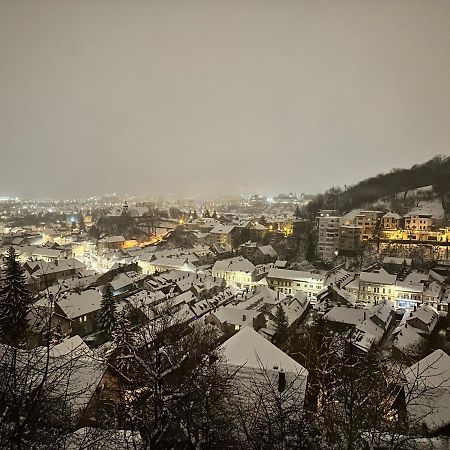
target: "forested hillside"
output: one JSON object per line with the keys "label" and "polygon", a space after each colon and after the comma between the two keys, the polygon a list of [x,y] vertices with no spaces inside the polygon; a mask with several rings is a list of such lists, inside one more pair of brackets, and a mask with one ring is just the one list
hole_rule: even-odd
{"label": "forested hillside", "polygon": [[402,169],[394,168],[388,173],[381,174],[364,180],[352,186],[340,187],[332,187],[324,193],[318,195],[305,207],[305,214],[311,217],[315,216],[320,209],[337,209],[343,212],[356,208],[368,208],[375,204],[379,199],[394,199],[397,193],[425,186],[432,185],[434,193],[441,198],[445,209],[448,215],[450,208],[450,156],[437,156],[422,164],[415,165],[408,169]]}

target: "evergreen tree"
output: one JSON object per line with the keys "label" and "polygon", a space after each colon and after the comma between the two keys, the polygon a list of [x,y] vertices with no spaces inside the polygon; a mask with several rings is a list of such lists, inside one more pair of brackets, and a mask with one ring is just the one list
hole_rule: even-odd
{"label": "evergreen tree", "polygon": [[218,219],[218,215],[215,209],[212,216],[212,218],[216,220]]}
{"label": "evergreen tree", "polygon": [[6,264],[2,276],[0,291],[0,339],[7,344],[15,347],[19,346],[22,342],[27,330],[28,324],[27,316],[30,310],[31,300],[31,296],[26,286],[25,273],[17,259],[16,253],[13,247],[10,247],[6,258]]}
{"label": "evergreen tree", "polygon": [[276,308],[274,320],[276,327],[276,332],[274,337],[275,343],[279,344],[283,342],[287,337],[289,324],[287,315],[283,307],[282,303],[279,303]]}
{"label": "evergreen tree", "polygon": [[95,239],[99,239],[101,234],[99,229],[96,225],[92,225],[89,230],[89,234],[95,238]]}
{"label": "evergreen tree", "polygon": [[316,256],[316,244],[313,237],[312,233],[309,233],[307,239],[306,254],[305,256],[307,261],[312,262],[315,260]]}
{"label": "evergreen tree", "polygon": [[117,319],[117,323],[115,328],[112,333],[113,350],[117,368],[122,371],[129,371],[132,363],[135,349],[138,341],[138,337],[129,320],[122,314],[120,314]]}
{"label": "evergreen tree", "polygon": [[80,211],[78,214],[78,222],[80,231],[86,231],[86,228],[83,214]]}
{"label": "evergreen tree", "polygon": [[100,312],[98,317],[98,321],[100,329],[106,333],[110,338],[116,326],[117,321],[116,304],[112,294],[112,289],[108,284],[103,293]]}

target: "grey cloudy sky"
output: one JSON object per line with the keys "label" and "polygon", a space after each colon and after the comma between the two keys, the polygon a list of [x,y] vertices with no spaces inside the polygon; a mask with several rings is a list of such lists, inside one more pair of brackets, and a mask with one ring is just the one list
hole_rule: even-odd
{"label": "grey cloudy sky", "polygon": [[249,192],[319,192],[333,185],[349,184],[394,167],[405,167],[440,154],[450,154],[450,0],[345,1],[253,0],[200,1],[196,0],[0,0],[0,192],[26,196],[69,197],[115,191],[133,194],[207,194]]}

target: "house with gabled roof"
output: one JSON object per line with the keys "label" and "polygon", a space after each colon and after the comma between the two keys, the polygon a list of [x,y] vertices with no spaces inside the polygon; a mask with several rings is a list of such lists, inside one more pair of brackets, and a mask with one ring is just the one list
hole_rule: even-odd
{"label": "house with gabled roof", "polygon": [[241,399],[246,403],[250,410],[254,410],[254,403],[262,400],[257,396],[254,388],[271,389],[282,394],[289,385],[296,393],[295,403],[302,409],[307,383],[308,371],[301,365],[249,326],[245,326],[219,347],[219,352],[222,356],[221,364],[223,369],[231,373],[236,373],[233,378],[236,390]]}
{"label": "house with gabled roof", "polygon": [[442,350],[438,349],[415,364],[405,370],[403,374],[403,393],[404,401],[403,406],[406,411],[407,419],[409,425],[412,429],[425,427],[429,434],[434,435],[440,433],[447,434],[450,430],[450,356]]}
{"label": "house with gabled roof", "polygon": [[212,273],[213,277],[224,278],[228,286],[232,286],[240,288],[244,288],[252,286],[256,281],[256,267],[248,260],[240,256],[217,261],[212,268]]}

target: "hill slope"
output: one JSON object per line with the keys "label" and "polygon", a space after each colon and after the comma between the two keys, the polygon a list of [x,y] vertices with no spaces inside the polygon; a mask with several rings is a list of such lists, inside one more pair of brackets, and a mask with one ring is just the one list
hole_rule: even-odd
{"label": "hill slope", "polygon": [[383,199],[394,202],[399,200],[399,193],[409,191],[426,186],[432,186],[432,190],[428,195],[435,195],[441,198],[443,205],[448,215],[450,208],[450,157],[438,156],[422,164],[415,165],[408,169],[394,169],[390,172],[369,178],[345,189],[334,187],[330,189],[323,194],[319,194],[314,200],[307,205],[306,212],[310,217],[314,217],[320,209],[337,209],[343,212],[356,208],[369,208],[376,204],[378,200]]}

